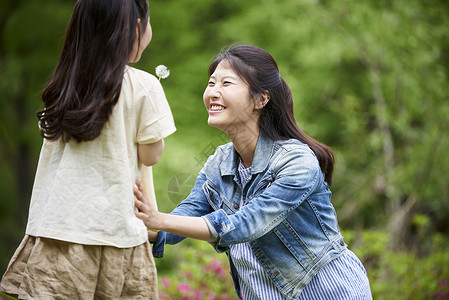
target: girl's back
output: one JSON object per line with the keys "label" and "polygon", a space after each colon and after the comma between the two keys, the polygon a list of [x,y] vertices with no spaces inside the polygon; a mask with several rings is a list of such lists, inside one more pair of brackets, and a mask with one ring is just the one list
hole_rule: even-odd
{"label": "girl's back", "polygon": [[44,140],[33,190],[29,218],[26,233],[35,236],[40,236],[84,244],[105,245],[120,247],[131,247],[147,241],[147,230],[143,223],[134,216],[134,199],[132,193],[135,178],[140,175],[140,164],[137,157],[137,144],[153,143],[167,136],[175,131],[173,118],[162,88],[155,76],[127,66],[119,99],[98,137],[92,141],[78,142],[72,139],[65,143],[61,138],[55,141]]}
{"label": "girl's back", "polygon": [[38,114],[41,133],[44,138],[33,188],[26,234],[16,251],[1,282],[1,291],[22,299],[82,299],[157,298],[157,276],[145,225],[134,214],[134,198],[132,192],[135,178],[140,175],[141,160],[148,165],[156,163],[163,150],[163,139],[175,131],[172,114],[159,81],[150,74],[127,66],[127,63],[137,62],[152,37],[147,0],[78,0],[66,36],[64,47],[58,64],[42,95],[45,108]]}

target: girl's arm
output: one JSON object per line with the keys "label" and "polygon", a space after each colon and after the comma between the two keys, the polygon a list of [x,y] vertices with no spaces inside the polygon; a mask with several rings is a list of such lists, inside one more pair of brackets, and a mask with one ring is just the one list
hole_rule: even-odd
{"label": "girl's arm", "polygon": [[150,230],[157,231],[159,230],[171,233],[176,235],[198,239],[210,242],[215,242],[215,238],[211,234],[205,220],[201,217],[197,217],[173,215],[162,213],[153,208],[142,192],[142,187],[138,179],[134,188],[135,204],[138,209],[135,213],[137,217],[143,220],[145,224]]}
{"label": "girl's arm", "polygon": [[148,144],[138,144],[137,148],[138,152],[138,157],[141,162],[146,166],[151,166],[157,163],[161,157],[164,149],[164,140],[162,139],[154,143]]}

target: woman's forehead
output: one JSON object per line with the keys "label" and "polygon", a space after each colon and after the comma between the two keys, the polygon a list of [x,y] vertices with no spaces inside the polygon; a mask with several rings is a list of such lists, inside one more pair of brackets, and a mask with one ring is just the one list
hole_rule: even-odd
{"label": "woman's forehead", "polygon": [[215,77],[220,76],[220,77],[227,76],[239,77],[228,61],[227,61],[224,60],[219,63],[214,71],[211,76],[211,77]]}

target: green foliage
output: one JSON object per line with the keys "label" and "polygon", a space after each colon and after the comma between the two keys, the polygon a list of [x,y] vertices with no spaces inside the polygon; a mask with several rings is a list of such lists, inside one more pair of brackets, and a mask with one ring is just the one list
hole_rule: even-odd
{"label": "green foliage", "polygon": [[[391,235],[382,231],[372,230],[367,230],[357,234],[351,231],[344,231],[343,234],[352,251],[360,258],[366,268],[370,282],[373,299],[395,300],[400,299],[420,300],[425,299],[449,299],[449,257],[449,242],[442,234],[436,234],[429,236],[423,236],[420,241],[430,240],[430,243],[418,243],[419,246],[413,248],[408,251],[396,251],[388,248],[388,241],[391,237]],[[423,252],[427,253],[422,256]]]}
{"label": "green foliage", "polygon": [[[398,252],[388,249],[387,245],[390,235],[382,231],[374,230],[367,230],[360,232],[348,230],[342,232],[350,248],[362,261],[367,271],[370,282],[373,299],[394,300],[404,299],[411,300],[418,300],[431,299],[442,300],[449,299],[449,252],[449,242],[446,237],[440,234],[424,237],[431,241],[426,247],[426,255],[417,254],[417,247],[407,252]],[[217,254],[207,242],[188,240],[174,246],[167,245],[164,258],[156,260],[158,270],[160,299],[208,300],[213,299],[237,299],[229,272],[228,262],[225,254]],[[15,299],[1,295],[6,299]]]}
{"label": "green foliage", "polygon": [[[419,206],[435,214],[435,228],[446,228],[449,198],[449,177],[444,169],[449,166],[449,160],[445,152],[449,147],[447,114],[449,110],[448,94],[449,20],[444,2],[431,0],[431,4],[414,1],[377,2],[369,1],[302,1],[292,0],[270,1],[203,1],[194,5],[193,1],[152,2],[152,21],[156,34],[142,65],[155,65],[161,61],[172,66],[173,75],[164,85],[178,125],[177,145],[181,145],[186,154],[177,170],[192,170],[194,175],[200,167],[196,159],[218,133],[205,125],[206,117],[201,102],[201,96],[206,80],[206,67],[213,54],[231,42],[253,43],[268,50],[278,62],[281,74],[289,84],[294,95],[295,113],[299,126],[310,135],[332,146],[337,151],[337,163],[335,176],[334,199],[342,224],[368,226],[385,223],[393,212],[409,198],[416,198]],[[159,187],[158,197],[165,203],[168,181],[168,177]],[[178,13],[189,9],[189,14]],[[171,22],[176,17],[179,22]]]}
{"label": "green foliage", "polygon": [[36,111],[42,107],[39,95],[51,73],[59,55],[58,50],[74,3],[54,0],[44,1],[32,0],[26,1],[8,0],[1,3],[0,10],[0,72],[1,76],[0,85],[0,168],[1,172],[0,189],[0,225],[2,229],[0,233],[0,269],[4,270],[9,260],[23,235],[27,214],[30,194],[40,146],[42,142],[37,125]]}
{"label": "green foliage", "polygon": [[[435,299],[449,299],[449,252],[449,242],[443,235],[437,234],[426,238],[432,241],[426,248],[427,255],[419,255],[417,247],[407,252],[399,252],[388,249],[388,240],[392,237],[386,232],[375,230],[366,230],[358,233],[348,230],[343,232],[350,249],[361,259],[367,271],[370,282],[373,299],[393,300],[404,299],[412,300]],[[222,254],[217,254],[209,244],[201,241],[187,240],[181,244],[173,246],[166,246],[166,252],[163,259],[156,259],[159,273],[159,287],[161,299],[237,299],[229,273],[229,269],[226,256]]]}
{"label": "green foliage", "polygon": [[[229,266],[225,254],[217,254],[210,245],[205,242],[189,240],[182,245],[172,246],[167,246],[168,252],[163,260],[172,260],[174,254],[176,257],[176,263],[170,268],[165,268],[166,265],[161,265],[161,260],[156,260],[158,268],[159,286],[159,295],[161,300],[176,299],[193,299],[197,300],[206,299],[210,300],[213,299],[229,300],[238,298],[234,291],[233,285],[229,271]],[[176,254],[169,250],[170,247],[176,248]]]}
{"label": "green foliage", "polygon": [[[216,146],[228,141],[220,132],[208,126],[202,96],[207,80],[207,67],[214,54],[233,42],[259,45],[269,51],[278,63],[281,75],[289,84],[294,96],[295,115],[300,128],[310,135],[332,146],[337,153],[333,192],[333,201],[342,227],[360,229],[362,240],[353,232],[356,249],[364,259],[372,275],[373,292],[380,296],[390,283],[397,279],[410,289],[403,294],[417,297],[421,292],[432,297],[448,277],[442,270],[437,276],[430,268],[448,263],[442,250],[447,249],[447,244],[422,237],[439,235],[439,240],[447,239],[449,224],[449,135],[449,100],[449,33],[448,2],[441,0],[355,1],[317,0],[150,0],[151,22],[153,29],[153,39],[137,66],[152,73],[157,65],[164,64],[170,68],[172,74],[162,82],[179,131],[166,139],[166,149],[161,160],[154,168],[156,193],[161,211],[169,212],[186,196],[200,168]],[[7,0],[0,3],[0,168],[2,176],[0,183],[0,269],[4,269],[23,235],[34,174],[41,143],[35,113],[42,106],[39,96],[57,61],[65,30],[75,1]],[[393,222],[394,216],[403,210],[407,203],[414,203],[411,221],[400,224]],[[390,247],[391,240],[408,239],[409,252],[395,253]],[[387,228],[387,223],[397,228],[404,227],[408,235],[391,237],[379,229]],[[179,268],[172,258],[158,265],[164,269]],[[414,277],[418,272],[400,271],[400,265],[422,272],[423,282]],[[421,267],[411,266],[412,261],[423,263]],[[414,250],[419,241],[423,246],[418,250]],[[399,294],[398,283],[393,289]]]}

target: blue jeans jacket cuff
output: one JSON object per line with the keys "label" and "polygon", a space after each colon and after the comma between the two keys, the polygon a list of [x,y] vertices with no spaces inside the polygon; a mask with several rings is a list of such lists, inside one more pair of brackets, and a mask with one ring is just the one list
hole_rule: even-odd
{"label": "blue jeans jacket cuff", "polygon": [[214,227],[208,219],[204,216],[202,218],[204,219],[207,225],[212,236],[213,237],[217,240],[218,238],[218,234],[215,229]]}
{"label": "blue jeans jacket cuff", "polygon": [[153,252],[153,256],[157,258],[162,258],[164,254],[164,250],[166,242],[166,232],[160,231],[158,235],[157,241],[154,243],[152,251]]}
{"label": "blue jeans jacket cuff", "polygon": [[220,238],[227,233],[235,229],[234,225],[229,218],[229,217],[223,209],[219,209],[219,210],[213,212],[209,214],[204,216],[204,218],[207,218],[208,222],[206,223],[211,224],[218,236],[217,242],[218,241],[219,243]]}

